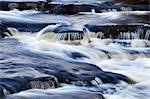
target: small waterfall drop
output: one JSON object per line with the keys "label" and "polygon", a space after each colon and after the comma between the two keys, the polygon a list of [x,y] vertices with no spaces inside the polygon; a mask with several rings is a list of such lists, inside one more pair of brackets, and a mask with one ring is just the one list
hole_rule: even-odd
{"label": "small waterfall drop", "polygon": [[7,28],[12,35],[12,36],[16,36],[19,35],[19,31],[15,28]]}
{"label": "small waterfall drop", "polygon": [[145,35],[144,39],[149,40],[150,38],[150,30],[147,30],[147,31]]}
{"label": "small waterfall drop", "polygon": [[53,30],[60,26],[61,26],[61,24],[58,24],[54,25],[49,25],[44,28],[37,33],[36,37],[39,41],[40,40],[42,36],[46,33],[53,33]]}
{"label": "small waterfall drop", "polygon": [[130,40],[137,39],[142,39],[149,40],[150,38],[150,30],[149,29],[145,30],[141,29],[137,29],[137,31],[129,31],[125,32],[120,30],[120,32],[114,31],[113,32],[113,34],[110,32],[107,31],[111,31],[113,30],[109,30],[109,28],[107,29],[106,27],[105,31],[100,31],[102,30],[95,32],[91,31],[87,28],[86,27],[82,30],[88,35],[89,38],[93,37],[91,38],[95,37],[94,38],[104,39],[108,38],[115,39]]}
{"label": "small waterfall drop", "polygon": [[55,86],[54,82],[50,81],[32,81],[29,83],[32,89],[42,89],[55,88]]}
{"label": "small waterfall drop", "polygon": [[96,13],[95,9],[91,9],[91,13],[93,14],[97,14]]}

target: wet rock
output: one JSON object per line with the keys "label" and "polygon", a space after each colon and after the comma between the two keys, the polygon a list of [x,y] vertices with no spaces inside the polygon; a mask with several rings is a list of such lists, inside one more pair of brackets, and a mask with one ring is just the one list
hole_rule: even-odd
{"label": "wet rock", "polygon": [[[57,77],[59,83],[63,83],[76,85],[83,86],[95,86],[95,82],[94,84],[93,81],[97,82],[97,85],[100,85],[102,83],[110,83],[115,84],[120,82],[121,81],[129,82],[129,84],[131,80],[124,76],[120,74],[110,73],[104,71],[97,66],[90,64],[86,63],[74,62],[61,59],[54,56],[35,53],[25,49],[21,47],[18,41],[13,39],[2,39],[4,40],[0,40],[0,48],[3,48],[0,50],[1,56],[0,55],[1,63],[0,61],[1,66],[0,71],[1,72],[0,83],[1,88],[6,90],[10,93],[15,93],[24,90],[32,88],[44,88],[42,89],[49,88],[54,88],[58,86],[58,85],[57,81],[55,77]],[[55,76],[50,76],[53,75]]]}
{"label": "wet rock", "polygon": [[96,35],[98,39],[99,38],[111,38],[118,39],[116,38],[123,39],[133,39],[137,38],[146,39],[150,39],[150,36],[147,37],[148,33],[149,35],[150,26],[148,25],[137,25],[139,24],[135,25],[137,24],[133,25],[125,25],[119,24],[121,25],[117,24],[119,25],[92,25],[88,24],[84,26],[90,31],[96,33],[93,35]]}
{"label": "wet rock", "polygon": [[82,58],[86,58],[88,57],[82,54],[77,52],[73,52],[72,54],[71,52],[71,57],[75,59]]}
{"label": "wet rock", "polygon": [[100,9],[97,9],[98,5],[93,5],[95,4],[91,5],[93,4],[52,4],[51,3],[50,8],[47,9],[51,12],[49,13],[62,14],[67,14],[71,15],[74,14],[78,14],[80,12],[91,12],[92,9],[94,9],[98,12],[100,12]]}
{"label": "wet rock", "polygon": [[54,1],[48,0],[26,1],[22,1],[14,0],[10,2],[11,1],[2,1],[4,0],[0,1],[1,4],[0,9],[3,10],[10,10],[15,9],[24,10],[35,9],[41,11],[49,11],[50,13],[61,14],[76,14],[80,12],[91,12],[92,9],[95,9],[97,13],[98,12],[107,11],[114,10],[114,9],[119,11],[124,10],[132,10],[149,11],[149,2],[144,0],[144,1],[137,0],[136,2],[135,0],[133,1],[117,0],[113,0],[100,2],[101,1],[95,2],[88,1],[86,2],[81,1],[83,0],[75,1],[68,1],[70,2],[64,0]]}
{"label": "wet rock", "polygon": [[116,2],[121,2],[129,4],[149,4],[149,1],[145,0],[131,0],[133,1],[129,0],[112,0]]}
{"label": "wet rock", "polygon": [[[57,79],[53,76],[50,76],[50,75],[46,77],[42,77],[42,76],[35,78],[30,76],[30,77],[25,76],[27,75],[21,76],[19,76],[19,73],[18,75],[14,77],[0,78],[0,82],[1,96],[6,96],[4,95],[16,93],[24,90],[35,88],[40,89],[55,88],[60,84],[57,83]],[[15,75],[15,73],[11,73],[9,74]],[[16,72],[15,70],[14,72]]]}
{"label": "wet rock", "polygon": [[0,38],[2,38],[6,37],[11,36],[11,34],[5,25],[0,24]]}
{"label": "wet rock", "polygon": [[133,1],[129,0],[113,0],[114,2],[119,3],[120,3],[121,7],[120,6],[121,10],[130,10],[135,11],[139,10],[140,11],[149,11],[149,2],[146,0],[131,0]]}
{"label": "wet rock", "polygon": [[23,32],[38,32],[42,29],[49,25],[63,24],[61,25],[65,24],[64,25],[66,24],[62,22],[63,23],[51,22],[42,22],[35,20],[31,20],[27,18],[28,19],[20,17],[13,16],[15,17],[8,17],[6,20],[5,16],[1,15],[3,16],[0,16],[1,23],[6,26],[10,28],[14,28],[18,30],[16,31]]}
{"label": "wet rock", "polygon": [[[28,1],[24,0],[20,0],[22,1],[16,0],[11,0],[13,1],[7,0],[1,0],[0,3],[0,10],[7,10],[5,11],[10,10],[16,9],[23,10],[27,10],[34,9],[43,11],[45,8],[43,8],[43,4],[46,4],[47,1],[45,0],[35,0],[37,1],[33,0],[26,0]],[[50,0],[47,2],[52,2]]]}
{"label": "wet rock", "polygon": [[85,28],[82,30],[88,32],[94,32],[90,34],[90,36],[94,36],[100,38],[106,38],[123,39],[137,39],[135,38],[145,39],[149,40],[150,39],[149,32],[150,28],[149,24],[150,24],[148,20],[149,20],[149,12],[140,13],[140,12],[128,11],[130,12],[110,12],[99,14],[100,17],[95,18],[96,20],[95,22],[94,20],[85,25]]}
{"label": "wet rock", "polygon": [[143,2],[137,2],[136,4],[134,3],[119,3],[119,1],[107,1],[99,3],[98,2],[96,3],[92,3],[87,1],[86,3],[78,2],[79,1],[75,2],[71,1],[70,2],[66,2],[62,0],[61,0],[62,2],[63,3],[59,3],[54,1],[50,4],[49,5],[47,8],[47,11],[48,9],[50,13],[61,14],[67,14],[71,15],[74,14],[78,14],[80,12],[91,12],[94,8],[95,12],[99,13],[105,11],[137,11],[135,10],[144,11],[149,11],[149,7],[148,2],[146,5],[145,1],[143,6]]}

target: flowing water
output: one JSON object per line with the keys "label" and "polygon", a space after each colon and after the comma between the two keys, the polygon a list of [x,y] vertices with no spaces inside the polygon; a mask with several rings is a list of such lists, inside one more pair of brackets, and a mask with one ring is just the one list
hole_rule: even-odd
{"label": "flowing water", "polygon": [[[30,82],[29,84],[31,88],[12,95],[7,89],[4,89],[3,92],[6,96],[9,95],[7,99],[22,99],[20,98],[13,98],[13,96],[18,97],[25,97],[30,99],[35,99],[39,96],[39,99],[48,99],[50,94],[76,94],[76,92],[83,92],[83,94],[88,94],[85,92],[90,92],[98,94],[102,94],[106,99],[150,99],[150,40],[150,31],[148,28],[141,40],[140,33],[144,31],[138,29],[137,31],[129,32],[120,32],[118,36],[114,40],[109,34],[109,38],[106,38],[103,32],[92,33],[87,27],[85,31],[81,32],[84,27],[83,24],[87,24],[91,22],[99,23],[100,22],[102,23],[106,21],[99,19],[107,19],[112,20],[116,19],[123,20],[124,16],[120,13],[126,13],[128,12],[116,12],[112,15],[113,12],[96,13],[93,9],[90,14],[85,12],[84,15],[79,15],[63,16],[59,15],[39,14],[39,12],[30,11],[25,13],[19,11],[15,14],[13,11],[7,12],[1,11],[0,19],[4,19],[3,17],[5,16],[18,19],[39,21],[42,22],[58,22],[58,24],[46,26],[45,28],[41,29],[41,31],[32,33],[30,32],[20,32],[20,29],[10,27],[8,29],[13,36],[9,39],[17,39],[20,44],[16,47],[11,47],[17,45],[15,40],[10,41],[5,40],[4,44],[7,43],[12,45],[7,47],[9,48],[0,47],[0,51],[6,51],[11,52],[10,48],[19,50],[18,54],[27,50],[28,51],[42,55],[39,57],[46,57],[48,56],[53,57],[52,62],[54,57],[60,59],[60,65],[62,60],[66,62],[65,65],[67,62],[86,63],[93,64],[101,68],[102,70],[110,72],[122,74],[128,77],[133,80],[136,84],[129,84],[123,81],[117,84],[109,84],[102,83],[101,79],[95,77],[95,80],[91,81],[95,87],[87,87],[83,81],[71,82],[71,84],[61,84],[62,87],[54,89],[56,87],[55,83],[58,84],[59,82],[56,78],[52,79],[56,82],[51,81],[52,77],[49,78],[49,74],[42,73],[35,70],[32,67],[26,66],[20,69],[20,68],[13,67],[11,72],[3,72],[8,70],[6,68],[0,69],[0,77],[12,77],[19,74],[20,75],[32,76],[36,78],[42,76],[47,81],[42,81],[38,79]],[[30,59],[23,58],[23,55],[21,58],[12,56],[5,56],[10,58],[3,59],[4,57],[2,53],[0,56],[0,67],[4,64],[18,63],[19,64],[30,64],[34,65]],[[78,31],[61,32],[59,33],[54,32],[55,29],[63,25],[63,23],[67,24],[69,27],[72,23],[71,28]],[[147,14],[148,12],[133,11],[128,13],[127,16],[134,13],[135,15],[142,14]],[[44,65],[40,60],[37,64]],[[18,72],[16,74],[12,74],[13,70]],[[47,60],[43,60],[44,62],[49,61]],[[0,43],[4,43],[1,40]],[[45,70],[49,70],[46,67]],[[24,79],[23,77],[19,79]],[[8,37],[4,39],[8,39]],[[58,99],[61,97],[57,97]],[[33,14],[36,13],[36,15]]]}
{"label": "flowing water", "polygon": [[[150,68],[150,63],[149,65],[150,59],[150,48],[145,46],[148,45],[150,46],[150,42],[147,40],[133,39],[135,40],[129,40],[119,41],[126,44],[118,44],[119,40],[105,39],[90,38],[92,42],[88,44],[82,43],[84,45],[70,45],[64,44],[57,42],[51,42],[47,40],[43,39],[38,40],[40,39],[39,38],[40,31],[39,34],[27,34],[29,35],[24,34],[24,35],[20,34],[17,36],[12,37],[16,38],[28,49],[38,53],[43,53],[49,55],[50,55],[64,59],[68,61],[72,61],[85,62],[97,65],[98,66],[104,70],[123,74],[127,76],[137,82],[135,85],[122,84],[120,85],[104,85],[96,85],[99,87],[106,87],[106,92],[104,92],[104,96],[108,99],[118,99],[122,98],[129,99],[149,99],[150,95],[150,84],[149,86],[150,78],[149,80],[150,74],[149,76]],[[50,85],[46,82],[40,87],[40,82],[30,82],[34,89],[35,88],[44,88],[44,89]],[[81,58],[83,57],[74,59],[68,55],[72,53],[73,52],[77,52],[82,54],[87,57]],[[118,89],[118,91],[112,94],[112,93],[111,89],[109,92],[109,87],[112,87]],[[28,92],[22,92],[18,94],[22,96],[26,95],[30,95],[30,91]],[[95,92],[98,92],[98,89],[86,89],[89,90],[95,90]],[[75,87],[73,86],[68,86],[69,88],[73,88]],[[45,93],[46,92],[41,90],[40,89],[41,93]],[[74,88],[76,90],[80,90],[80,86],[79,89]],[[96,82],[100,83],[100,80]],[[108,86],[108,91],[107,89]]]}

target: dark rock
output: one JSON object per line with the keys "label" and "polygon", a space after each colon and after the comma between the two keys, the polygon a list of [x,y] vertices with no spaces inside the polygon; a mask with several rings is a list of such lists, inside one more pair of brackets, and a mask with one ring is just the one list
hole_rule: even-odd
{"label": "dark rock", "polygon": [[20,0],[22,1],[16,0],[17,1],[13,0],[13,1],[8,0],[10,1],[5,0],[1,0],[0,3],[0,10],[11,10],[15,9],[24,10],[36,9],[39,10],[44,11],[44,10],[46,7],[45,8],[46,4],[47,3],[52,1],[48,0],[50,1],[42,0],[35,0],[37,1],[32,0],[28,1],[30,0],[26,1]]}
{"label": "dark rock", "polygon": [[97,9],[98,5],[94,4],[96,5],[92,4],[94,5],[90,4],[52,4],[51,3],[50,8],[47,9],[51,12],[49,13],[62,14],[67,14],[71,15],[74,14],[78,14],[80,12],[91,12],[92,9],[94,9],[98,12],[100,12],[100,9]]}
{"label": "dark rock", "polygon": [[[120,33],[129,33],[129,38],[126,38],[128,39],[132,39],[132,33],[139,33],[140,31],[140,35],[139,35],[141,39],[145,39],[146,37],[146,32],[147,34],[150,29],[150,26],[148,25],[137,25],[139,24],[135,25],[137,24],[133,25],[121,25],[123,24],[117,25],[92,25],[88,24],[84,26],[90,31],[93,32],[95,32],[96,35],[97,33],[102,32],[103,34],[103,38],[112,38],[116,39],[118,38],[122,39],[126,39],[125,37],[120,37],[118,36],[122,34]],[[150,39],[150,37],[146,38],[149,39]],[[99,35],[98,38],[100,38]]]}
{"label": "dark rock", "polygon": [[78,59],[82,58],[86,58],[88,57],[82,54],[77,52],[73,52],[72,54],[71,52],[71,57],[75,59],[77,59],[80,58]]}
{"label": "dark rock", "polygon": [[[42,1],[38,0],[40,1],[12,1],[14,2],[6,1],[0,1],[0,10],[10,10],[14,9],[25,10],[34,9],[42,11],[49,11],[50,13],[61,14],[76,14],[80,12],[91,12],[91,9],[95,9],[97,11],[95,12],[100,12],[104,10],[110,10],[115,9],[119,11],[121,10],[125,10],[122,8],[128,9],[129,7],[131,11],[132,10],[149,11],[149,2],[144,0],[145,1],[136,0],[132,1],[126,0],[128,1],[122,0],[114,0],[108,1],[101,3],[96,2],[94,3],[88,2],[84,3],[80,2],[73,2],[68,3],[62,0],[60,0],[60,2],[63,1],[61,4],[56,1],[57,2],[53,1],[52,2],[51,4],[51,0],[47,1],[41,0]],[[121,4],[118,4],[119,3]]]}
{"label": "dark rock", "polygon": [[147,0],[131,0],[133,1],[129,0],[112,0],[116,2],[121,2],[129,4],[143,4],[141,5],[145,4],[148,5],[150,2]]}
{"label": "dark rock", "polygon": [[[1,15],[3,16],[0,16],[1,23],[3,24],[3,27],[6,26],[10,28],[15,28],[20,32],[38,32],[42,29],[49,25],[54,25],[59,24],[66,25],[66,23],[61,22],[63,23],[51,22],[41,22],[37,20],[31,20],[27,18],[18,17],[14,16],[15,17],[10,17],[6,19],[5,16]],[[1,30],[1,31],[5,31],[3,30]],[[2,27],[1,29],[3,29]],[[6,28],[5,30],[6,31]]]}
{"label": "dark rock", "polygon": [[142,11],[149,11],[149,7],[148,3],[146,4],[145,2],[143,6],[143,3],[118,3],[118,1],[109,1],[108,3],[108,1],[101,3],[93,3],[87,2],[86,4],[84,3],[77,3],[73,2],[67,3],[64,2],[60,4],[54,1],[55,2],[53,2],[50,4],[49,5],[46,9],[49,10],[50,13],[61,14],[67,14],[71,15],[74,14],[78,14],[80,12],[91,12],[92,9],[96,10],[94,11],[98,13],[105,11],[115,10],[120,11],[124,10],[126,11],[130,10],[135,11],[139,10]]}
{"label": "dark rock", "polygon": [[[19,76],[19,73],[17,76],[9,78],[10,77],[4,78],[0,78],[0,89],[3,91],[1,91],[2,93],[0,94],[4,95],[8,95],[7,94],[2,92],[8,91],[10,95],[11,94],[16,93],[21,91],[33,88],[44,89],[50,88],[54,88],[58,87],[57,79],[53,76],[50,76],[50,75],[46,77],[47,76],[43,77],[42,76],[40,77],[35,78],[33,77],[27,77],[26,75],[24,76]],[[13,72],[15,73],[9,73],[11,74],[15,74],[16,71]]]}
{"label": "dark rock", "polygon": [[[41,54],[36,53],[26,50],[22,47],[19,44],[17,40],[11,39],[2,39],[0,44],[0,48],[2,48],[2,50],[0,50],[1,55],[0,59],[3,60],[8,60],[10,61],[5,61],[0,63],[1,65],[0,72],[1,70],[0,84],[1,88],[5,89],[10,93],[15,93],[24,90],[32,88],[44,88],[51,87],[53,88],[59,86],[55,77],[57,77],[59,83],[64,83],[76,85],[87,86],[93,86],[96,85],[91,82],[96,79],[101,79],[97,82],[97,86],[98,85],[102,82],[98,82],[101,81],[104,83],[110,83],[114,84],[118,83],[122,80],[130,83],[131,80],[121,74],[109,73],[102,70],[97,66],[90,64],[87,63],[73,62],[66,60],[60,59],[54,56],[52,56]],[[16,60],[12,60],[10,59],[15,59]],[[55,75],[53,76],[50,75]]]}
{"label": "dark rock", "polygon": [[11,36],[11,34],[5,25],[0,24],[0,38],[2,38],[6,37]]}
{"label": "dark rock", "polygon": [[[149,19],[150,17],[148,12],[143,13],[139,14],[137,14],[130,12],[106,12],[108,13],[104,13],[98,18],[99,17],[95,17],[96,21],[94,21],[94,20],[87,24],[86,24],[84,29],[82,30],[87,32],[92,31],[90,32],[95,32],[94,36],[95,35],[99,38],[110,38],[119,39],[117,38],[124,39],[134,39],[137,37],[135,36],[136,34],[138,38],[138,32],[139,34],[139,38],[142,39],[150,39],[149,33],[150,29],[150,23]],[[128,38],[127,36],[128,33]]]}

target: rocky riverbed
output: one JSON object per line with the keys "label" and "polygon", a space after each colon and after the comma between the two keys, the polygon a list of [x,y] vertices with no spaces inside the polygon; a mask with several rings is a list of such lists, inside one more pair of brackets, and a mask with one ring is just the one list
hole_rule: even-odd
{"label": "rocky riverbed", "polygon": [[149,3],[145,0],[134,0],[131,2],[128,0],[86,0],[53,0],[49,1],[43,0],[24,0],[20,1],[14,0],[0,0],[0,99],[55,99],[134,99],[149,99],[150,95],[150,81],[149,77],[150,67],[150,18]]}

